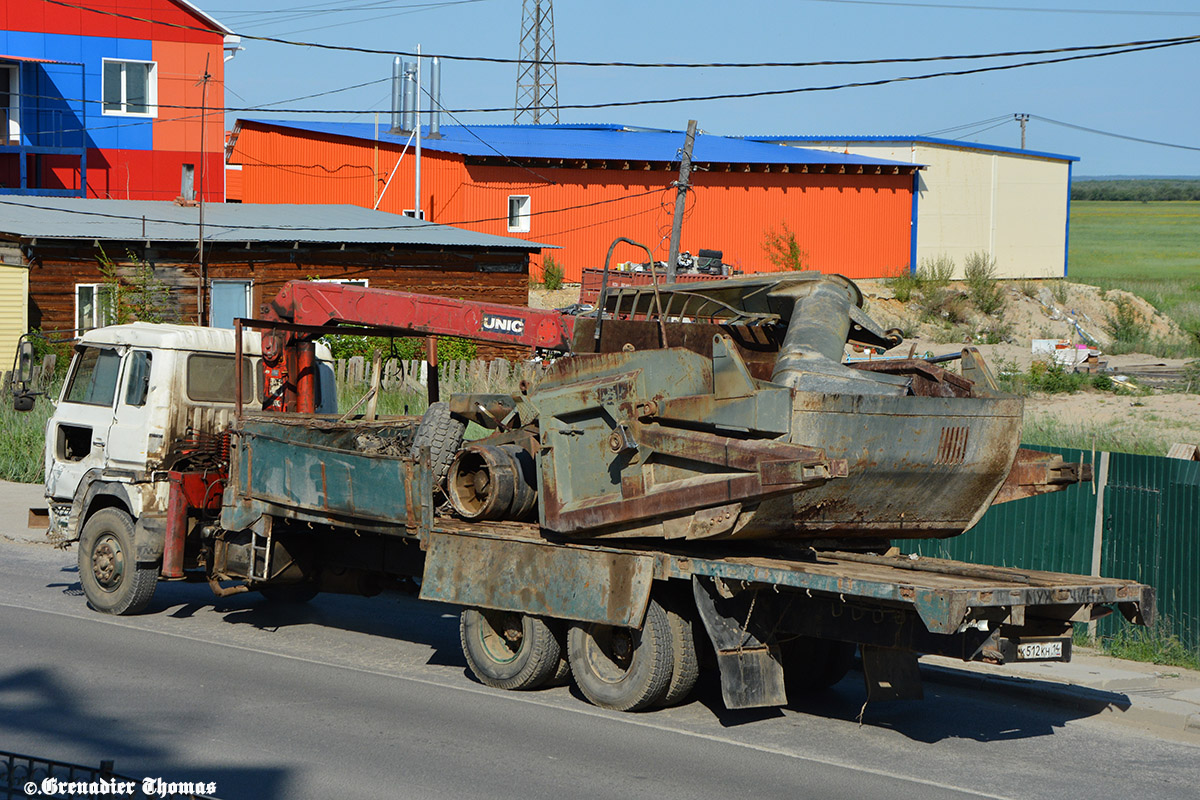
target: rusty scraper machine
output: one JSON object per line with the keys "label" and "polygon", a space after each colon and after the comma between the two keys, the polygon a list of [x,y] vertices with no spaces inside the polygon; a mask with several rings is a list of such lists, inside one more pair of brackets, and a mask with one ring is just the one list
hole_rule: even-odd
{"label": "rusty scraper machine", "polygon": [[[990,505],[1054,490],[1090,477],[1090,467],[1019,447],[1023,401],[1001,390],[974,347],[939,359],[899,358],[842,363],[847,342],[883,351],[899,346],[902,337],[867,317],[859,289],[848,278],[811,272],[756,275],[710,282],[609,288],[607,266],[597,310],[584,316],[325,283],[291,282],[252,326],[264,329],[265,409],[314,413],[317,403],[314,339],[332,329],[379,335],[448,335],[534,347],[552,356],[539,379],[508,394],[455,394],[448,401],[460,431],[451,446],[432,448],[433,470],[456,514],[467,520],[536,520],[542,536],[562,539],[777,540],[807,548],[884,552],[893,538],[944,538],[961,534],[975,524]],[[474,421],[492,434],[461,446],[461,424]],[[952,358],[961,361],[957,374],[939,365]]]}

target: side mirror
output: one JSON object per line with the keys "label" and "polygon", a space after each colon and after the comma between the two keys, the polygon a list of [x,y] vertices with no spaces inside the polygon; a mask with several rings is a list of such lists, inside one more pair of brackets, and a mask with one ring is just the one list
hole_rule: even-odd
{"label": "side mirror", "polygon": [[24,338],[19,344],[17,356],[17,362],[13,377],[13,381],[27,387],[33,381],[34,359],[34,348],[32,342]]}
{"label": "side mirror", "polygon": [[20,412],[27,412],[33,409],[35,402],[35,395],[27,391],[14,392],[13,401],[13,406],[15,411]]}

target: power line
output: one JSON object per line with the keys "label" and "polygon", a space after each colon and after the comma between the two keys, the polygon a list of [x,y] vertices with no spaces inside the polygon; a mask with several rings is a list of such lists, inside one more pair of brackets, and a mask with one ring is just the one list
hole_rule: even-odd
{"label": "power line", "polygon": [[899,7],[938,10],[959,10],[1037,13],[1140,16],[1193,17],[1200,16],[1200,12],[1140,10],[1026,7],[1014,6],[985,6],[979,5],[902,2],[898,0],[807,0],[807,2],[820,2],[835,4]]}
{"label": "power line", "polygon": [[[721,100],[779,96],[857,88],[874,87],[898,83],[1005,71],[1028,67],[1071,62],[1131,53],[1158,50],[1184,45],[1200,43],[1200,35],[1153,45],[1130,47],[1103,52],[1075,55],[1058,58],[905,76],[813,86],[715,94],[592,103],[560,104],[559,108],[587,110]],[[267,113],[322,114],[358,114],[375,112],[379,109],[300,109],[294,108],[270,109],[259,106],[247,107],[227,107],[218,110],[225,112],[261,111]],[[447,110],[448,114],[514,112],[515,107],[481,107]],[[160,108],[196,110],[198,106],[178,104],[159,104]],[[101,100],[54,97],[50,99],[62,101],[97,103]],[[24,95],[28,97],[42,97],[38,95]],[[58,0],[43,0],[50,3]]]}
{"label": "power line", "polygon": [[[1034,50],[1024,50],[977,54],[964,54],[917,57],[814,61],[804,62],[677,62],[565,61],[545,62],[560,66],[643,68],[801,68],[825,66],[847,66],[901,63],[916,63],[950,60],[966,60],[1039,55],[1175,43],[1182,44],[1200,40],[1200,35],[1189,35],[1179,37],[1135,41],[1101,45],[1074,46]],[[291,40],[273,37],[238,34],[244,39],[301,47],[379,55],[417,57],[417,53],[412,51],[390,50]],[[63,0],[41,0],[42,2],[92,13],[180,29],[211,33],[212,29],[155,20],[117,12],[94,9]],[[519,64],[521,59],[483,56],[468,56],[424,52],[423,56],[458,61],[506,64]]]}
{"label": "power line", "polygon": [[1191,151],[1200,151],[1200,147],[1166,142],[1121,134],[1088,127],[1052,119],[1038,115],[1030,114],[1030,118],[1064,127],[1123,140]]}

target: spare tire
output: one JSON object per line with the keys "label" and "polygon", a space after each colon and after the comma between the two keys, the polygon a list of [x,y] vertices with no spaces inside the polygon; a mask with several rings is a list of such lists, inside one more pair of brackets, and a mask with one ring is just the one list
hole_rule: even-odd
{"label": "spare tire", "polygon": [[430,463],[434,481],[434,488],[439,489],[443,486],[451,463],[461,446],[467,424],[451,415],[448,403],[438,402],[430,405],[419,424],[410,449],[410,456],[418,459],[422,446],[428,446],[430,450]]}

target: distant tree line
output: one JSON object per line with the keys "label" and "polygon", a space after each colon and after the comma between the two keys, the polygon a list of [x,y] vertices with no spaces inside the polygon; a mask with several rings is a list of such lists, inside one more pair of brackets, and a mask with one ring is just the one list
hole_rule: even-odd
{"label": "distant tree line", "polygon": [[1070,199],[1082,201],[1200,201],[1200,179],[1144,179],[1140,180],[1101,180],[1072,182]]}

